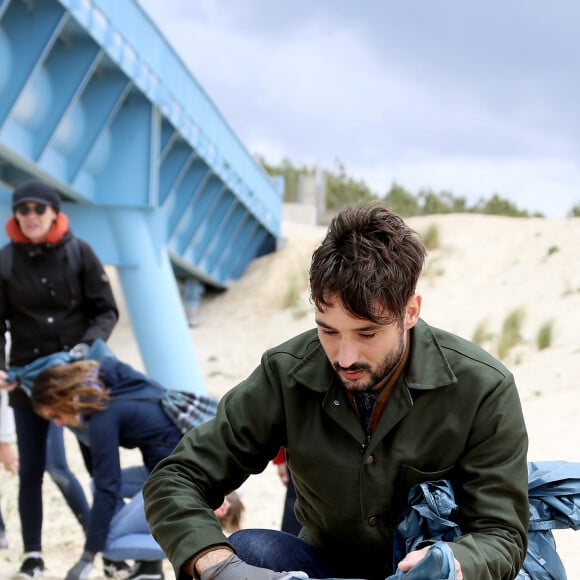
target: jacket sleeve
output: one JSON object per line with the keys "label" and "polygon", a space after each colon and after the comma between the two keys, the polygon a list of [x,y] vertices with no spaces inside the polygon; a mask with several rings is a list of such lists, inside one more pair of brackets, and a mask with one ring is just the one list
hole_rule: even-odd
{"label": "jacket sleeve", "polygon": [[83,335],[81,342],[92,344],[98,337],[105,341],[110,337],[119,315],[109,279],[103,266],[90,245],[82,240],[78,240],[81,248],[82,260],[83,292],[83,302],[89,314],[89,325]]}
{"label": "jacket sleeve", "polygon": [[493,580],[515,578],[520,570],[527,548],[527,533],[529,518],[527,460],[528,439],[518,393],[512,376],[508,375],[482,402],[477,418],[471,428],[468,445],[459,465],[460,470],[463,474],[463,483],[455,489],[457,502],[461,510],[461,525],[464,535],[451,545],[454,554],[461,564],[464,577],[475,580]]}
{"label": "jacket sleeve", "polygon": [[273,464],[276,465],[284,464],[286,461],[286,457],[285,448],[280,448],[279,452],[273,460]]}
{"label": "jacket sleeve", "polygon": [[[6,369],[6,339],[5,337],[7,329],[7,324],[6,322],[8,313],[7,310],[7,299],[6,284],[1,271],[0,274],[0,369]],[[0,249],[1,253],[5,246]]]}
{"label": "jacket sleeve", "polygon": [[272,380],[262,365],[247,379],[229,391],[220,401],[215,418],[187,432],[170,456],[158,463],[144,486],[145,512],[153,535],[173,564],[177,578],[185,561],[212,546],[226,545],[231,546],[213,512],[223,501],[225,495],[240,486],[249,475],[262,472],[283,444],[280,425],[283,406],[276,380]]}
{"label": "jacket sleeve", "polygon": [[5,391],[0,391],[0,443],[11,443],[15,442],[15,426],[12,408],[8,406],[8,393]]}

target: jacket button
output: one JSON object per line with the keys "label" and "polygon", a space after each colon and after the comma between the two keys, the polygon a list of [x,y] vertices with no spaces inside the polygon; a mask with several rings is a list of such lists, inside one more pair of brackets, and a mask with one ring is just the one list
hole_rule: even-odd
{"label": "jacket button", "polygon": [[48,323],[51,324],[54,322],[54,318],[52,317],[48,317],[47,320]]}
{"label": "jacket button", "polygon": [[370,516],[368,520],[368,523],[370,527],[375,527],[378,525],[379,521],[378,517],[376,516]]}
{"label": "jacket button", "polygon": [[334,405],[336,406],[340,406],[340,401],[336,399],[333,402]]}
{"label": "jacket button", "polygon": [[374,456],[370,455],[365,459],[365,463],[368,465],[374,464],[375,460]]}
{"label": "jacket button", "polygon": [[47,278],[43,277],[44,278],[40,278],[42,279],[40,280],[42,284],[46,284],[47,282]]}

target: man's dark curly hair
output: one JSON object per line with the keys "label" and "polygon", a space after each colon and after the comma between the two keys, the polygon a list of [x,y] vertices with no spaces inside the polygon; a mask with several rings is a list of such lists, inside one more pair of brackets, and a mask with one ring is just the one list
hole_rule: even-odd
{"label": "man's dark curly hair", "polygon": [[403,317],[408,300],[414,294],[417,282],[424,266],[426,251],[419,235],[405,223],[401,217],[379,202],[346,207],[331,221],[326,235],[320,246],[313,253],[310,269],[310,284],[311,300],[319,310],[325,310],[332,295],[338,295],[346,310],[354,316],[381,324],[398,320]]}

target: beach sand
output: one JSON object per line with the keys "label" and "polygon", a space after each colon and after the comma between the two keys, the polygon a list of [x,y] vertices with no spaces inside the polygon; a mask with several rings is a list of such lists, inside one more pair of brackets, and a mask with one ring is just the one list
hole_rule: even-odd
{"label": "beach sand", "polygon": [[[515,375],[530,436],[529,461],[550,460],[580,461],[580,381],[580,332],[580,219],[522,219],[475,215],[450,215],[413,218],[407,220],[420,234],[435,226],[440,236],[440,247],[431,250],[418,290],[423,296],[422,316],[427,322],[471,339],[478,328],[486,329],[484,346],[495,354],[503,320],[517,308],[524,312],[520,341],[503,360]],[[326,228],[285,223],[279,251],[252,262],[240,280],[234,281],[226,292],[209,292],[203,299],[198,318],[199,325],[191,329],[192,340],[209,394],[219,397],[254,370],[264,350],[313,325],[313,311],[308,299],[307,274],[311,253],[323,236]],[[43,539],[47,578],[62,578],[82,553],[83,533],[48,476],[45,481],[45,519]],[[279,528],[285,491],[272,464],[260,475],[251,477],[243,486],[244,515],[243,527]],[[1,503],[11,548],[0,551],[0,580],[7,580],[21,563],[20,528],[16,505],[16,478],[0,472]],[[144,368],[118,285],[115,290],[121,305],[122,318],[109,343],[116,355],[140,370]],[[569,529],[554,532],[559,552],[570,579],[580,578],[580,536]],[[68,459],[89,494],[89,482],[73,436],[66,433]],[[542,325],[550,323],[554,333],[550,347],[538,350],[537,337]],[[131,451],[123,452],[123,465],[139,464],[139,455]],[[100,558],[90,578],[103,578]],[[174,578],[170,565],[166,562],[167,579]]]}

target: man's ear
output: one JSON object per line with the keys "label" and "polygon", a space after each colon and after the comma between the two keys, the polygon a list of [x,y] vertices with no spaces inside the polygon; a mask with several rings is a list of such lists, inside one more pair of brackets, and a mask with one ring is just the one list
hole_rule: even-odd
{"label": "man's ear", "polygon": [[419,319],[421,307],[422,297],[418,294],[413,294],[409,299],[407,303],[405,315],[405,329],[408,330],[415,326],[415,325]]}

